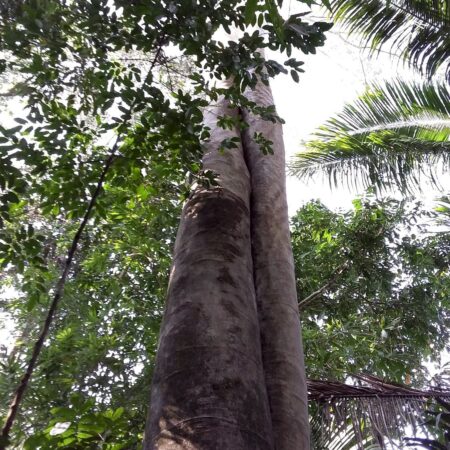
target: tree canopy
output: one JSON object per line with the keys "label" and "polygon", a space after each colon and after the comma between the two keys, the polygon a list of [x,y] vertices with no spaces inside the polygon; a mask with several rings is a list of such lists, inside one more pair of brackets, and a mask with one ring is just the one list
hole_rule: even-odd
{"label": "tree canopy", "polygon": [[[194,183],[215,183],[214,174],[200,171],[201,143],[210,131],[202,124],[202,109],[222,95],[268,120],[280,120],[272,108],[259,108],[242,94],[260,78],[264,81],[286,71],[297,82],[303,63],[291,57],[294,47],[311,54],[324,43],[329,24],[309,21],[306,13],[280,16],[281,1],[186,1],[20,0],[0,3],[0,72],[5,88],[0,93],[1,104],[5,111],[0,128],[0,284],[3,294],[0,300],[0,319],[15,339],[12,346],[0,347],[0,416],[4,416],[11,394],[23,373],[56,288],[57,280],[66,266],[66,255],[84,217],[86,226],[75,251],[57,312],[11,436],[11,445],[28,449],[140,449],[147,399],[180,207]],[[425,358],[437,359],[448,338],[448,239],[445,234],[421,235],[421,206],[408,207],[395,201],[356,201],[352,213],[332,212],[317,202],[309,203],[292,220],[294,253],[298,277],[299,304],[302,311],[309,376],[342,379],[349,373],[363,370],[420,385],[426,374],[421,364]],[[225,45],[213,37],[218,28],[242,30],[242,37]],[[261,47],[286,53],[285,65],[261,58]],[[261,136],[252,136],[265,153],[271,152],[271,144]],[[225,128],[235,125],[231,117],[218,117],[218,125]],[[236,143],[225,139],[219,150],[231,152]],[[233,77],[233,85],[223,88],[222,80]],[[94,196],[95,206],[87,217],[85,213]],[[305,13],[313,2],[304,0]],[[264,33],[252,32],[256,24]]]}
{"label": "tree canopy", "polygon": [[[0,93],[4,109],[11,112],[0,125],[0,259],[2,286],[12,294],[2,296],[3,319],[14,324],[10,332],[18,336],[12,350],[2,355],[1,412],[3,417],[12,391],[27,366],[33,342],[41,335],[39,362],[11,439],[16,446],[30,436],[26,448],[65,446],[69,448],[95,448],[104,441],[104,448],[128,448],[140,445],[144,420],[144,400],[151,373],[172,245],[181,204],[193,183],[215,183],[214,174],[200,172],[201,144],[210,132],[203,124],[203,108],[224,95],[233,105],[242,106],[268,120],[279,120],[272,107],[262,108],[246,99],[244,90],[283,72],[298,80],[302,63],[291,56],[294,47],[311,54],[324,43],[329,23],[308,21],[303,13],[284,18],[279,13],[282,4],[269,0],[243,3],[235,1],[152,2],[35,0],[20,0],[0,4],[0,73],[6,89]],[[224,44],[213,37],[218,28],[241,30],[241,37]],[[286,53],[285,65],[261,57],[264,47]],[[271,143],[260,135],[254,137],[264,153],[271,152]],[[48,326],[55,317],[49,340],[39,331],[45,318]],[[234,126],[232,117],[217,117],[218,127]],[[72,427],[58,434],[53,424],[70,422]],[[235,148],[233,140],[222,141],[219,151]],[[233,78],[233,83],[225,88],[222,81]],[[305,13],[312,2],[305,0]],[[262,33],[251,28],[257,24]]]}
{"label": "tree canopy", "polygon": [[398,382],[420,384],[429,377],[423,363],[426,359],[439,360],[440,354],[448,345],[448,327],[449,323],[447,293],[450,286],[448,252],[449,239],[446,233],[436,234],[428,232],[431,217],[435,214],[416,204],[386,199],[380,201],[356,199],[353,211],[339,213],[328,209],[318,202],[309,203],[299,210],[292,219],[292,235],[297,275],[299,305],[302,316],[307,373],[310,378],[345,380],[349,374],[365,372]]}

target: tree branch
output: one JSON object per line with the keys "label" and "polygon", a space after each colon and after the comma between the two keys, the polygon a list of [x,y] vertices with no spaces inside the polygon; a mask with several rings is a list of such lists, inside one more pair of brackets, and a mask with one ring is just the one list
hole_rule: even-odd
{"label": "tree branch", "polygon": [[19,94],[11,92],[0,92],[0,97],[3,98],[7,98],[12,97],[19,96]]}
{"label": "tree branch", "polygon": [[299,309],[303,308],[309,303],[319,296],[325,291],[335,284],[344,271],[348,269],[350,262],[346,261],[338,267],[332,274],[329,280],[322,286],[317,290],[299,302]]}
{"label": "tree branch", "polygon": [[40,354],[51,324],[52,324],[55,312],[63,293],[65,285],[79,241],[88,221],[93,208],[102,188],[105,177],[114,159],[118,144],[118,138],[109,156],[105,163],[94,193],[89,203],[88,207],[77,231],[72,241],[64,267],[63,271],[56,285],[55,292],[51,303],[42,329],[37,340],[34,345],[32,355],[28,363],[27,368],[16,389],[7,414],[5,423],[2,430],[2,440],[0,443],[0,449],[5,450],[10,430],[13,424],[19,408],[22,399]]}

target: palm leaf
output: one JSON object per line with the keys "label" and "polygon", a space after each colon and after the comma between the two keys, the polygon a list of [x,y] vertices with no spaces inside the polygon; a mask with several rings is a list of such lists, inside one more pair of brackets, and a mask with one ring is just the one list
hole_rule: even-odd
{"label": "palm leaf", "polygon": [[335,422],[326,424],[315,416],[311,422],[311,446],[313,450],[321,450],[325,449],[330,450],[352,450],[362,448],[366,450],[370,449],[375,450],[381,449],[378,445],[375,444],[375,439],[371,436],[362,436],[359,432],[355,431],[355,427],[350,418],[343,424],[339,424]]}
{"label": "palm leaf", "polygon": [[447,78],[450,78],[450,0],[370,0],[366,1],[354,0],[331,0],[330,3],[333,19],[341,24],[352,34],[360,35],[364,44],[369,46],[372,52],[379,50],[386,45],[393,49],[397,50],[410,65],[418,69],[429,77],[433,75],[442,64],[446,68]]}
{"label": "palm leaf", "polygon": [[327,176],[331,186],[345,183],[349,187],[358,189],[370,186],[383,190],[396,186],[403,192],[410,192],[419,187],[420,179],[424,176],[439,186],[436,174],[436,164],[441,163],[447,166],[450,162],[450,90],[445,84],[421,83],[408,83],[400,81],[395,81],[371,86],[354,104],[347,104],[338,116],[329,120],[314,135],[314,139],[306,143],[304,151],[296,154],[289,166],[290,173],[307,180],[317,175]]}
{"label": "palm leaf", "polygon": [[356,417],[354,411],[341,401],[343,407],[342,410],[336,409],[332,409],[329,404],[323,403],[316,405],[315,411],[310,414],[311,442],[311,446],[313,450],[343,450],[366,449],[370,448],[374,450],[380,448],[376,443],[376,438],[370,433],[368,433],[364,417]]}
{"label": "palm leaf", "polygon": [[[439,414],[429,409],[439,404],[448,410],[448,404],[444,399],[450,398],[450,391],[436,387],[425,390],[414,389],[408,386],[388,381],[368,374],[352,376],[358,384],[347,384],[334,381],[308,380],[308,387],[310,407],[310,420],[313,449],[344,450],[386,449],[386,442],[393,448],[404,448],[406,430],[411,426],[414,435],[427,433],[429,421],[424,420],[427,414]],[[408,441],[419,439],[415,436]]]}

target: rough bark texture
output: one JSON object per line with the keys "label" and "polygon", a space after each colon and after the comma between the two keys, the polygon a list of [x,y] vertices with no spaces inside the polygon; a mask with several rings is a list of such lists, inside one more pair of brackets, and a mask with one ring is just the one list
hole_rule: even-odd
{"label": "rough bark texture", "polygon": [[[309,429],[307,405],[307,392],[294,269],[289,227],[285,182],[285,158],[281,124],[268,122],[243,111],[244,120],[250,125],[243,135],[243,144],[247,163],[251,176],[251,221],[252,249],[256,295],[260,321],[263,362],[271,412],[273,430],[276,450],[309,450]],[[268,106],[274,104],[270,88],[259,82],[255,91],[247,91],[247,97],[260,105]],[[253,142],[252,137],[255,132],[260,132],[273,142],[274,154],[265,156],[261,152],[258,145]]]}
{"label": "rough bark texture", "polygon": [[213,131],[204,160],[204,166],[219,174],[220,188],[196,189],[184,208],[175,248],[166,309],[161,332],[151,396],[151,408],[146,429],[144,449],[247,450],[274,450],[270,415],[262,365],[260,335],[254,289],[250,234],[250,179],[241,148],[219,154],[218,147],[224,137],[239,136],[237,131],[226,131],[215,128],[216,114],[231,114],[223,101],[218,110],[211,112],[208,120]]}

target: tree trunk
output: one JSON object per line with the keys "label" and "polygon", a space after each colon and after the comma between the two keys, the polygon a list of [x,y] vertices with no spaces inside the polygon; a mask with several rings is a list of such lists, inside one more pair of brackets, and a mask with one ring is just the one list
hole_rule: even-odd
{"label": "tree trunk", "polygon": [[[243,134],[243,143],[245,156],[251,177],[251,227],[254,279],[260,324],[263,362],[272,420],[272,425],[276,450],[309,450],[309,426],[307,404],[307,391],[295,277],[290,235],[286,195],[285,158],[281,124],[269,122],[243,111],[243,118],[250,126]],[[260,82],[255,90],[246,92],[247,97],[259,105],[264,106],[274,105],[270,88]],[[263,155],[253,139],[254,132],[261,133],[273,142],[274,155]]]}
{"label": "tree trunk", "polygon": [[175,247],[166,308],[162,326],[152,389],[151,406],[145,434],[144,449],[259,450],[274,450],[270,415],[262,365],[260,335],[254,290],[250,232],[250,177],[244,160],[242,147],[219,153],[217,149],[225,137],[240,136],[237,130],[225,131],[216,127],[217,115],[237,114],[222,100],[216,110],[209,113],[206,120],[212,131],[204,159],[204,167],[219,174],[220,188],[197,188],[185,205]]}

